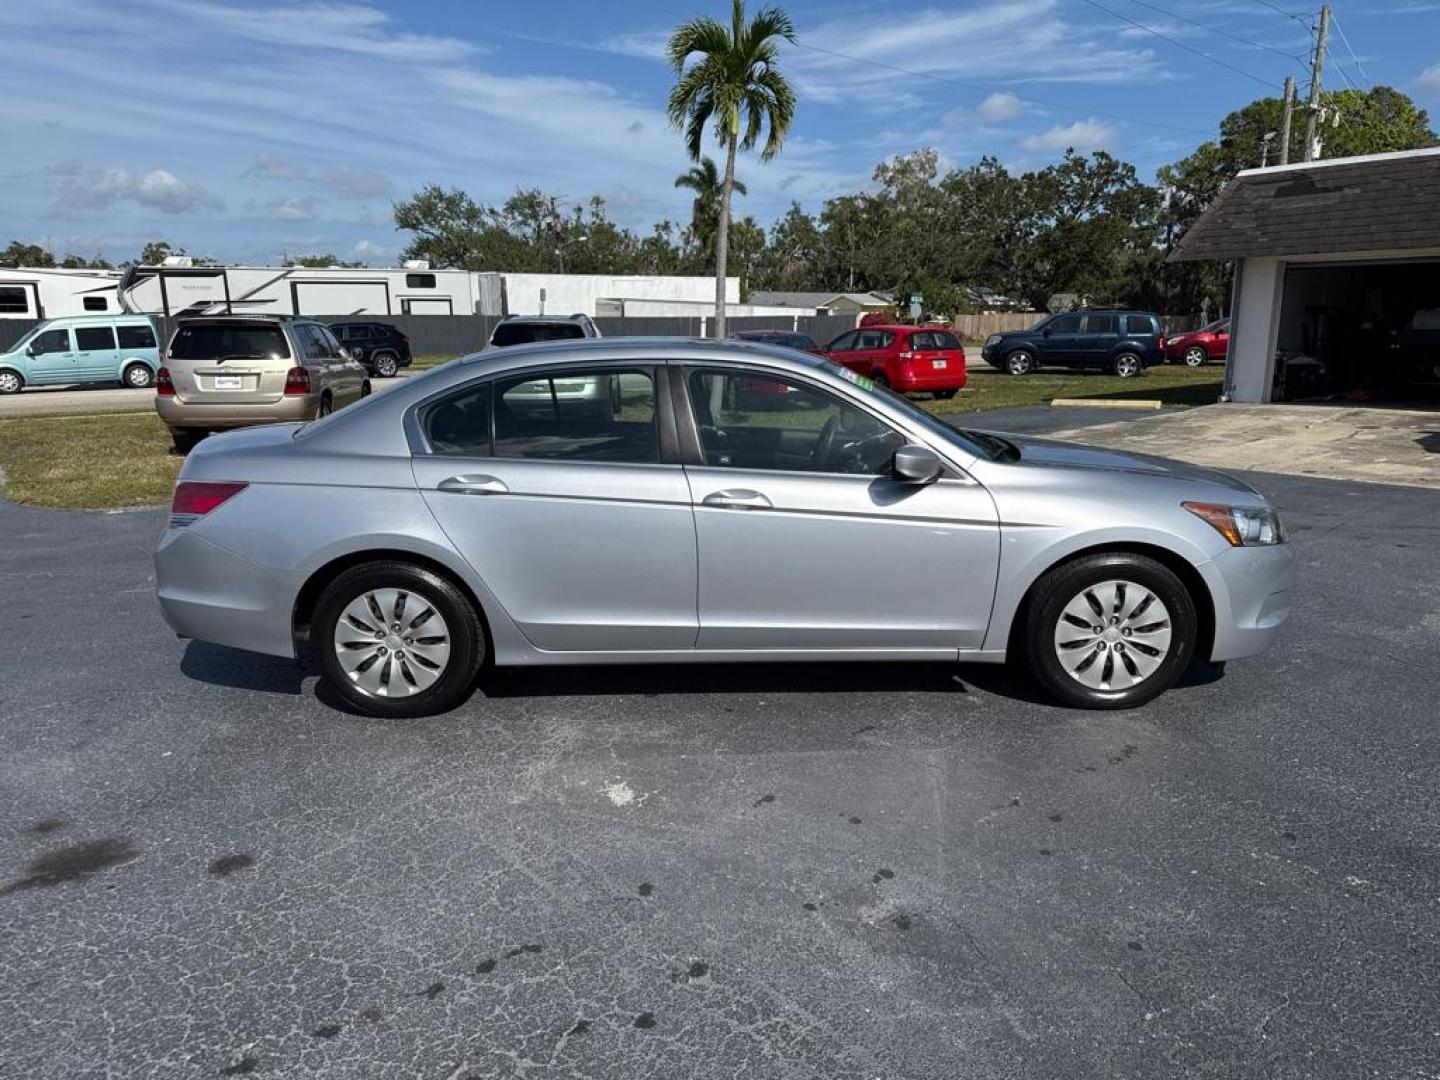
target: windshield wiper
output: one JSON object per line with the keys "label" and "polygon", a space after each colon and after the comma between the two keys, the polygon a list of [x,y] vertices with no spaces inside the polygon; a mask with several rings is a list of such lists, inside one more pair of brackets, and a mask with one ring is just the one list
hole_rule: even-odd
{"label": "windshield wiper", "polygon": [[1012,442],[1000,436],[985,432],[948,425],[965,437],[985,449],[991,460],[1017,462],[1021,456],[1019,448]]}

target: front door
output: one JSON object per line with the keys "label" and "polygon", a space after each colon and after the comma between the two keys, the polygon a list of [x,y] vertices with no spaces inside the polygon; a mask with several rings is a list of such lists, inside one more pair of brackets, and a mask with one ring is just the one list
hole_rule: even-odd
{"label": "front door", "polygon": [[33,338],[27,347],[27,382],[38,385],[76,382],[76,357],[69,329],[56,328],[46,330]]}
{"label": "front door", "polygon": [[120,377],[117,368],[118,354],[115,332],[112,326],[75,327],[74,333],[76,350],[76,374],[79,379],[87,381],[112,380]]}
{"label": "front door", "polygon": [[662,460],[656,371],[648,366],[538,369],[468,385],[420,409],[419,426],[431,451],[412,458],[417,484],[438,522],[532,644],[541,649],[563,651],[691,650],[697,633],[695,527],[682,466]]}
{"label": "front door", "polygon": [[919,485],[894,479],[890,466],[895,449],[909,440],[858,403],[802,379],[765,375],[764,381],[785,381],[791,388],[771,410],[743,410],[734,404],[756,399],[746,388],[759,377],[741,370],[684,368],[687,394],[696,423],[703,463],[685,467],[694,506],[699,562],[700,649],[951,649],[979,647],[988,625],[999,557],[998,515],[988,492],[968,478],[953,477]]}
{"label": "front door", "polygon": [[1052,362],[1065,365],[1073,365],[1082,362],[1082,316],[1074,313],[1059,315],[1045,326],[1041,335],[1042,362]]}

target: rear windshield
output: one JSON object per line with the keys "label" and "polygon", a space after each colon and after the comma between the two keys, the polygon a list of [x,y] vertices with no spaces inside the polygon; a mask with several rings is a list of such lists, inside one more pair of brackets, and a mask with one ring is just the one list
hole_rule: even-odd
{"label": "rear windshield", "polygon": [[212,324],[182,326],[172,340],[168,355],[172,359],[195,360],[215,360],[235,358],[256,359],[288,359],[291,355],[289,346],[280,327],[269,324]]}
{"label": "rear windshield", "polygon": [[585,335],[582,327],[574,323],[539,323],[507,322],[499,325],[493,334],[492,344],[496,346],[509,346],[537,342],[583,338]]}
{"label": "rear windshield", "polygon": [[911,348],[915,350],[955,350],[960,348],[960,342],[952,332],[942,331],[921,331],[913,333],[911,337]]}

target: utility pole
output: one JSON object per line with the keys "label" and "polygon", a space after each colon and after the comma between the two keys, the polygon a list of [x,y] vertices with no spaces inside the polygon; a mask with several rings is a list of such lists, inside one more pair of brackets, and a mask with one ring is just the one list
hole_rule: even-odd
{"label": "utility pole", "polygon": [[1303,161],[1308,162],[1315,160],[1317,123],[1319,119],[1321,84],[1331,16],[1331,9],[1328,3],[1321,6],[1316,44],[1312,64],[1311,79],[1307,104],[1306,136],[1303,151]]}
{"label": "utility pole", "polygon": [[1291,137],[1292,119],[1295,102],[1295,82],[1293,76],[1287,75],[1285,79],[1281,132],[1280,132],[1279,165],[1287,165],[1289,160]]}

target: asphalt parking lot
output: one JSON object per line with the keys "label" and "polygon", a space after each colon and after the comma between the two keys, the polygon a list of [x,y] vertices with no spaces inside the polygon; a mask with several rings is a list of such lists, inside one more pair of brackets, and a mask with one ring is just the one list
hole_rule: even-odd
{"label": "asphalt parking lot", "polygon": [[377,722],[333,711],[297,665],[173,639],[154,606],[149,558],[163,513],[84,514],[0,506],[6,625],[0,693],[0,1076],[611,1077],[1435,1077],[1440,1056],[1440,731],[1434,722],[1440,689],[1440,492],[1259,475],[1251,479],[1282,507],[1302,555],[1303,587],[1289,632],[1270,657],[1193,671],[1186,684],[1139,712],[1091,715],[1051,706],[1005,671],[953,666],[734,666],[491,673],[465,708],[422,723]]}

